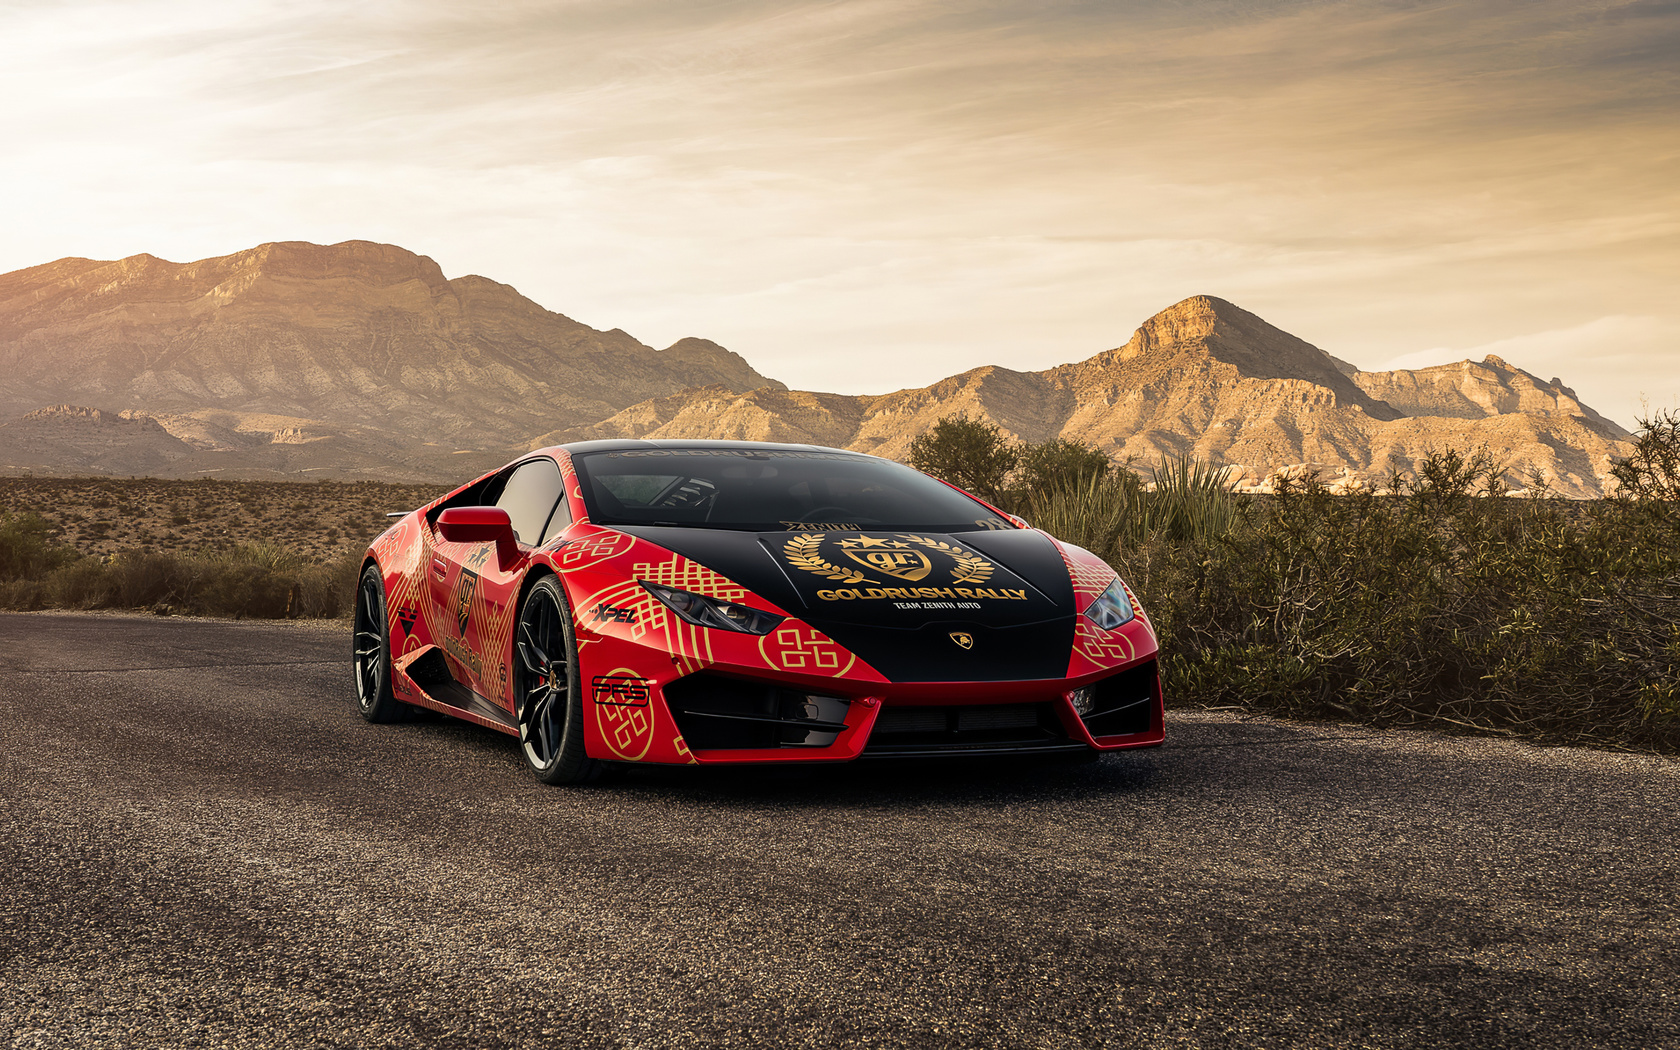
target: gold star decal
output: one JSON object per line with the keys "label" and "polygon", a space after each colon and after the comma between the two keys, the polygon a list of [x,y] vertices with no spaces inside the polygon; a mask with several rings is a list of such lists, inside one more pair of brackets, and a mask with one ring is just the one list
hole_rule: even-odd
{"label": "gold star decal", "polygon": [[902,542],[885,537],[861,536],[841,541],[839,546],[848,549],[885,547],[894,548],[902,548],[908,546]]}

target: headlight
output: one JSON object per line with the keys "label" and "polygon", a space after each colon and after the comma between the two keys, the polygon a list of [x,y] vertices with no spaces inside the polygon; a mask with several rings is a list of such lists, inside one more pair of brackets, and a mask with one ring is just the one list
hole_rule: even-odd
{"label": "headlight", "polygon": [[1120,581],[1116,579],[1091,604],[1084,614],[1100,627],[1106,630],[1112,630],[1132,620],[1135,615],[1130,599]]}
{"label": "headlight", "polygon": [[756,635],[765,635],[783,621],[785,617],[765,612],[743,605],[723,601],[698,594],[638,580],[643,587],[684,621],[694,625]]}

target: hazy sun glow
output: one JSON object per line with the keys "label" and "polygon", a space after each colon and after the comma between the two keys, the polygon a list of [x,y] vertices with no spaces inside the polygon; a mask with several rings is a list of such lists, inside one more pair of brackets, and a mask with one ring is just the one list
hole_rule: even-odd
{"label": "hazy sun glow", "polygon": [[1148,314],[1194,293],[1218,294],[1366,369],[1489,354],[1574,385],[1585,401],[1626,424],[1650,407],[1680,404],[1680,6],[1670,2],[1349,2],[957,3],[911,0],[806,3],[586,0],[480,5],[411,0],[360,3],[65,0],[0,6],[0,183],[9,206],[0,272],[68,255],[113,258],[145,251],[181,262],[279,239],[388,241],[434,257],[450,276],[481,272],[594,327],[621,327],[653,346],[705,335],[795,387],[870,393],[923,383],[984,362],[1036,369],[1119,345]]}

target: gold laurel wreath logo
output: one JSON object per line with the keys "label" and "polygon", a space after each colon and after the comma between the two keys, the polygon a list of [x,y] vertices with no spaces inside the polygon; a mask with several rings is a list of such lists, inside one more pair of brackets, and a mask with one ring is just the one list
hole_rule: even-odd
{"label": "gold laurel wreath logo", "polygon": [[820,555],[820,548],[824,534],[803,534],[790,539],[784,546],[784,554],[791,566],[834,580],[855,584],[872,582],[860,572],[829,562]]}
{"label": "gold laurel wreath logo", "polygon": [[982,583],[994,572],[994,566],[984,559],[959,547],[929,538],[915,535],[905,535],[903,539],[941,552],[954,560],[955,568],[952,579],[954,583]]}

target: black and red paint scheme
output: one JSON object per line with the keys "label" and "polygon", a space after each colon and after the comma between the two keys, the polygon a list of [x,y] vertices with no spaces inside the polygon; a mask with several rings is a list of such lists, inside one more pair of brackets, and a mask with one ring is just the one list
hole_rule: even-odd
{"label": "black and red paint scheme", "polygon": [[356,614],[355,668],[359,711],[373,722],[428,708],[518,736],[534,772],[548,783],[588,780],[613,763],[713,764],[839,762],[863,758],[1102,752],[1159,745],[1165,737],[1155,634],[1135,597],[1104,561],[908,467],[861,454],[801,445],[626,440],[586,442],[538,450],[400,518],[368,550]]}

